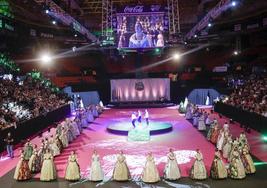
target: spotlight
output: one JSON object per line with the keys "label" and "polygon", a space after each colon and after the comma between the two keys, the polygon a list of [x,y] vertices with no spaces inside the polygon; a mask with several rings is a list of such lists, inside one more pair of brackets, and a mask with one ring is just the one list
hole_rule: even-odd
{"label": "spotlight", "polygon": [[184,44],[187,45],[187,42],[185,40]]}
{"label": "spotlight", "polygon": [[238,51],[234,51],[233,53],[234,55],[238,55]]}
{"label": "spotlight", "polygon": [[52,22],[53,25],[56,25],[56,21],[54,19]]}
{"label": "spotlight", "polygon": [[210,23],[208,23],[208,27],[211,27],[213,25]]}
{"label": "spotlight", "polygon": [[195,33],[194,38],[197,38],[197,35]]}
{"label": "spotlight", "polygon": [[262,138],[263,141],[266,142],[267,142],[267,136],[265,135],[263,135]]}
{"label": "spotlight", "polygon": [[42,54],[40,59],[43,64],[47,64],[51,63],[52,59],[50,55],[51,54],[45,53],[43,54]]}
{"label": "spotlight", "polygon": [[181,56],[179,53],[176,53],[173,55],[173,59],[178,60],[182,57]]}
{"label": "spotlight", "polygon": [[231,6],[234,7],[237,5],[236,1],[232,1]]}
{"label": "spotlight", "polygon": [[49,14],[49,10],[47,8],[45,11],[46,14]]}
{"label": "spotlight", "polygon": [[73,52],[77,51],[76,50],[76,46],[73,46],[72,49]]}
{"label": "spotlight", "polygon": [[74,37],[77,37],[79,35],[75,34]]}

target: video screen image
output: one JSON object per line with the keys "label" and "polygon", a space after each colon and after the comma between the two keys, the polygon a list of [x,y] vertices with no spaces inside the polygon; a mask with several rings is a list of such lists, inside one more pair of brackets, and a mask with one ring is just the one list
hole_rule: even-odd
{"label": "video screen image", "polygon": [[154,14],[152,15],[125,15],[117,16],[117,47],[120,48],[145,48],[164,47],[164,15],[162,14]]}

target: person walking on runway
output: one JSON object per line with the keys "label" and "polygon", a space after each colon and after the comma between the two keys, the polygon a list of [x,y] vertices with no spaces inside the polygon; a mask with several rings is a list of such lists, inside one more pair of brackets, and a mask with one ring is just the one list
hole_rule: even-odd
{"label": "person walking on runway", "polygon": [[134,128],[136,127],[135,124],[137,117],[136,118],[136,113],[134,111],[131,116],[132,122],[132,124]]}

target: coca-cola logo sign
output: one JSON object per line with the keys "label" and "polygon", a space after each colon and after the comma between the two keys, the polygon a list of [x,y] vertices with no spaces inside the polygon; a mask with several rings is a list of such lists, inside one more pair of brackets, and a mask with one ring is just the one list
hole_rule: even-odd
{"label": "coca-cola logo sign", "polygon": [[144,6],[143,6],[137,5],[139,6],[132,6],[134,7],[126,6],[124,9],[124,13],[142,13],[144,8]]}

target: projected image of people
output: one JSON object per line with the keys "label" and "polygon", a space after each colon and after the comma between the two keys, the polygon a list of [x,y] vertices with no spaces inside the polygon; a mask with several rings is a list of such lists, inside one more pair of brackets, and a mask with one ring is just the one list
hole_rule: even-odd
{"label": "projected image of people", "polygon": [[148,40],[147,35],[143,33],[143,29],[141,24],[140,23],[136,23],[135,26],[135,33],[132,35],[131,36],[129,40],[129,48],[144,48],[149,47],[149,43]]}
{"label": "projected image of people", "polygon": [[160,47],[164,47],[164,36],[163,17],[161,16],[138,16],[132,17],[126,16],[122,16],[117,18],[118,22],[118,48],[147,48]]}

